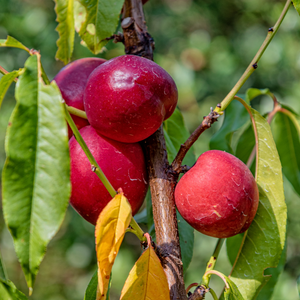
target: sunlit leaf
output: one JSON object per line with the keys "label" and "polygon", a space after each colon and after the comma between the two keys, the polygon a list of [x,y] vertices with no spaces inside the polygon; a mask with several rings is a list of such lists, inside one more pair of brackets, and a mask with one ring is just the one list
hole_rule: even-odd
{"label": "sunlit leaf", "polygon": [[19,76],[23,71],[24,70],[16,70],[4,75],[0,80],[0,108],[5,95],[12,82],[13,82],[15,78]]}
{"label": "sunlit leaf", "polygon": [[223,123],[220,129],[215,133],[211,139],[210,144],[210,149],[219,150],[223,150],[229,153],[233,154],[232,143],[231,145],[233,133],[241,128],[244,124],[248,122],[250,118],[248,113],[244,106],[238,101],[232,101],[225,111],[225,115]]}
{"label": "sunlit leaf", "polygon": [[292,2],[299,15],[300,15],[300,0],[293,0],[293,2]]}
{"label": "sunlit leaf", "polygon": [[280,111],[276,113],[276,114],[271,124],[274,137],[282,165],[283,172],[286,177],[290,182],[294,188],[296,192],[300,195],[300,140],[300,130],[299,125],[292,114],[293,113],[288,112],[288,114],[283,113]]}
{"label": "sunlit leaf", "polygon": [[270,90],[268,88],[264,89],[251,88],[247,90],[245,94],[246,98],[245,100],[248,105],[250,101],[259,96],[264,95],[271,95]]}
{"label": "sunlit leaf", "polygon": [[124,2],[124,0],[105,1],[106,0],[78,0],[75,11],[75,17],[76,29],[87,47],[95,54],[100,52],[102,48],[107,42],[106,38],[111,36],[114,34],[118,24],[121,10]]}
{"label": "sunlit leaf", "polygon": [[242,295],[237,287],[234,282],[229,279],[228,277],[224,276],[229,286],[229,288],[225,288],[224,294],[224,298],[227,300],[244,300],[243,296]]}
{"label": "sunlit leaf", "polygon": [[22,49],[28,52],[29,54],[30,50],[28,48],[14,38],[10,36],[7,36],[7,39],[0,39],[0,47],[10,47]]}
{"label": "sunlit leaf", "polygon": [[42,83],[40,67],[40,55],[33,55],[25,62],[25,72],[19,77],[15,93],[17,103],[10,119],[6,140],[6,151],[7,157],[3,171],[2,184],[4,218],[14,240],[15,249],[25,275],[28,286],[32,287],[41,262],[45,253],[47,245],[62,223],[67,207],[70,194],[70,168],[67,132],[61,95],[56,83],[46,86]]}
{"label": "sunlit leaf", "polygon": [[26,300],[28,299],[23,293],[18,290],[12,282],[8,280],[4,280],[0,278],[0,292],[1,300]]}
{"label": "sunlit leaf", "polygon": [[106,298],[110,277],[112,267],[122,242],[127,228],[129,226],[131,219],[131,207],[128,201],[124,195],[121,193],[115,196],[106,206],[101,213],[97,221],[95,234],[96,236],[96,246],[98,266],[98,285],[100,293],[97,300]]}
{"label": "sunlit leaf", "polygon": [[144,252],[135,264],[129,274],[122,291],[120,300],[131,300],[135,299],[142,300],[163,300],[170,299],[169,289],[167,280],[159,259],[151,246],[149,246]]}
{"label": "sunlit leaf", "polygon": [[284,199],[281,165],[274,141],[272,136],[270,127],[266,120],[256,111],[245,104],[248,109],[254,123],[254,127],[257,134],[258,154],[256,172],[256,179],[260,193],[260,201],[257,213],[254,220],[249,229],[245,234],[245,238],[231,274],[231,279],[237,286],[243,296],[246,300],[255,299],[260,289],[266,284],[270,277],[264,276],[264,269],[277,266],[283,250],[285,242],[286,220],[286,205]]}
{"label": "sunlit leaf", "polygon": [[59,38],[57,42],[58,49],[56,53],[56,59],[60,59],[62,61],[66,64],[70,61],[73,52],[74,44],[75,31],[74,10],[74,0],[54,0],[56,4],[55,6],[55,10],[57,17],[56,21],[59,23],[56,30],[59,34]]}

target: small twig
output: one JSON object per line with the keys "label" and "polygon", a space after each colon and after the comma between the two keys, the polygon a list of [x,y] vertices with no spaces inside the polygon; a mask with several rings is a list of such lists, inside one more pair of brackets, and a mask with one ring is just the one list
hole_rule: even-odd
{"label": "small twig", "polygon": [[257,68],[257,64],[262,56],[264,52],[275,35],[279,28],[291,4],[291,0],[287,0],[287,1],[276,23],[273,27],[268,30],[267,36],[256,54],[245,71],[236,84],[228,94],[223,100],[220,107],[216,106],[215,111],[220,113],[225,110],[225,109],[230,103],[236,94],[244,84],[250,76]]}
{"label": "small twig", "polygon": [[199,137],[206,129],[210,128],[213,123],[217,121],[219,114],[211,108],[211,112],[206,116],[204,118],[202,122],[198,128],[194,131],[184,144],[182,144],[177,155],[172,163],[172,167],[175,172],[180,173],[182,169],[181,165],[184,158],[188,151],[195,142]]}

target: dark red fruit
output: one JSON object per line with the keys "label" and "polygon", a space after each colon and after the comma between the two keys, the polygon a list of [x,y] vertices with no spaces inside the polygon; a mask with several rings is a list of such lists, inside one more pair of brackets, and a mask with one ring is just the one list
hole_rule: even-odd
{"label": "dark red fruit", "polygon": [[84,104],[88,119],[91,125],[102,134],[110,138],[118,141],[131,143],[143,140],[155,132],[160,126],[164,120],[171,116],[176,106],[178,95],[175,83],[169,74],[157,64],[147,59],[136,56],[129,55],[125,55],[111,59],[94,70],[88,80],[84,94]]}
{"label": "dark red fruit", "polygon": [[[79,131],[95,159],[115,190],[121,188],[131,205],[133,215],[137,213],[143,202],[147,191],[147,175],[144,156],[141,146],[137,143],[130,144],[118,142],[102,136],[91,126],[86,126]],[[91,169],[91,165],[76,139],[72,137],[69,142],[71,161],[71,173],[72,193],[70,203],[81,216],[91,223],[95,225],[98,217],[100,213],[106,205],[112,198],[96,174]]]}
{"label": "dark red fruit", "polygon": [[[62,96],[65,101],[67,105],[74,107],[81,110],[84,110],[83,99],[83,94],[86,83],[89,76],[94,69],[105,62],[107,61],[100,58],[92,57],[90,58],[84,58],[76,60],[70,63],[60,70],[58,74],[54,78],[57,84],[60,89]],[[72,115],[72,117],[78,129],[83,127],[89,125],[89,122],[85,119]],[[72,130],[68,127],[69,138],[73,135]]]}
{"label": "dark red fruit", "polygon": [[257,210],[259,201],[259,194],[257,185],[251,172],[243,162],[231,154],[222,151],[212,150],[204,153],[199,157],[196,163],[181,179],[177,185],[175,191],[175,200],[177,208],[184,219],[193,227],[202,233],[213,237],[222,238],[230,237],[247,230],[253,220]]}

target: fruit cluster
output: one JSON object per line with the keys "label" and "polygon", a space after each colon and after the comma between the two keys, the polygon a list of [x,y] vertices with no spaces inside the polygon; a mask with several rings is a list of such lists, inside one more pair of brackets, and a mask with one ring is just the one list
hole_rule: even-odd
{"label": "fruit cluster", "polygon": [[[147,189],[147,173],[142,148],[138,142],[147,138],[159,128],[163,121],[170,117],[176,107],[178,94],[175,83],[169,74],[154,62],[140,57],[129,55],[125,55],[106,61],[99,58],[85,58],[72,62],[62,69],[54,78],[67,105],[86,111],[88,121],[72,115],[75,123],[92,154],[110,182],[115,189],[122,188],[132,207],[133,215],[137,212],[142,205]],[[92,171],[86,156],[69,129],[69,143],[71,162],[71,173],[72,193],[70,202],[75,209],[88,221],[95,225],[99,214],[111,198],[104,186],[98,178]]]}

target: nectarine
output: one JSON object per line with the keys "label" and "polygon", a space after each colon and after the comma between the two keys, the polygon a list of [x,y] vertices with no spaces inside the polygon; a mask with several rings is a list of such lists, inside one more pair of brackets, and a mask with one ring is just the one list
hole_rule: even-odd
{"label": "nectarine", "polygon": [[[148,183],[145,161],[141,146],[137,143],[132,143],[128,144],[115,141],[100,135],[95,129],[90,126],[86,126],[79,131],[95,159],[115,190],[121,188],[131,204],[133,216],[139,210],[144,200],[147,191]],[[91,164],[73,135],[69,142],[71,161],[71,177],[72,191],[70,203],[81,216],[91,223],[95,224],[100,213],[106,205],[112,198],[96,174],[91,169]]]}
{"label": "nectarine", "polygon": [[204,153],[199,157],[196,163],[180,180],[175,189],[175,200],[178,211],[187,222],[194,228],[202,233],[213,237],[222,238],[226,238],[243,232],[247,230],[253,220],[257,210],[259,201],[259,194],[257,185],[252,174],[245,164],[236,157],[228,153],[217,150],[212,150]]}
{"label": "nectarine", "polygon": [[170,75],[162,68],[151,60],[131,55],[123,55],[112,59],[101,65],[92,72],[87,82],[84,94],[84,104],[86,113],[90,124],[102,134],[112,139],[123,142],[131,143],[140,141],[146,138],[155,132],[160,126],[164,120],[171,116],[177,104],[178,93],[175,83]]}
{"label": "nectarine", "polygon": [[[99,58],[93,57],[88,58],[84,58],[76,60],[70,63],[60,70],[58,74],[54,78],[61,92],[62,96],[66,103],[68,105],[81,110],[84,110],[83,97],[83,92],[88,78],[91,72],[98,66],[107,60]],[[78,129],[83,127],[89,125],[87,120],[74,115],[71,115]],[[72,130],[68,127],[69,138],[73,135]]]}

